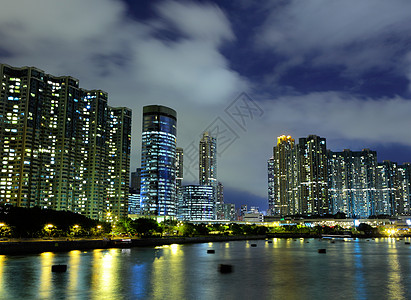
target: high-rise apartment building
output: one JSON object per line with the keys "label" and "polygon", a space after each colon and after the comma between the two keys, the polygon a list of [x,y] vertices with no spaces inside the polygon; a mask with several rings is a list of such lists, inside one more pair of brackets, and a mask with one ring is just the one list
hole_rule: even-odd
{"label": "high-rise apartment building", "polygon": [[162,216],[169,216],[174,217],[176,213],[176,134],[177,115],[175,110],[164,106],[156,105],[152,105],[143,107],[142,145],[141,164],[141,213],[145,215]]}
{"label": "high-rise apartment building", "polygon": [[216,138],[211,136],[208,132],[204,132],[199,144],[199,185],[207,185],[215,187],[217,186],[217,151]]}
{"label": "high-rise apartment building", "polygon": [[267,161],[268,179],[268,208],[267,215],[270,216],[275,215],[275,198],[274,179],[274,157],[272,157]]}
{"label": "high-rise apartment building", "polygon": [[126,218],[128,213],[128,202],[121,199],[128,199],[129,187],[129,168],[130,162],[131,136],[131,119],[132,115],[130,109],[123,107],[114,108],[112,107],[108,107],[108,115],[109,119],[108,125],[109,129],[108,134],[108,183],[106,187],[108,198],[105,200],[104,209],[108,213],[103,217],[108,221],[115,221],[121,218]]}
{"label": "high-rise apartment building", "polygon": [[216,209],[215,207],[216,213],[216,219],[219,220],[225,220],[224,207],[224,187],[222,183],[220,182],[217,183],[216,192]]}
{"label": "high-rise apartment building", "polygon": [[270,210],[273,215],[282,216],[297,214],[299,210],[299,201],[298,194],[299,188],[298,183],[298,153],[292,137],[283,135],[277,138],[277,144],[273,149],[272,173],[271,177],[272,183],[272,203]]}
{"label": "high-rise apartment building", "polygon": [[311,135],[306,138],[299,138],[299,155],[300,159],[299,164],[299,178],[301,206],[299,210],[302,214],[313,215],[323,215],[329,213],[328,192],[327,156],[326,139],[315,135]]}
{"label": "high-rise apartment building", "polygon": [[182,185],[183,180],[184,158],[184,153],[183,148],[177,147],[176,150],[176,185],[177,191]]}
{"label": "high-rise apartment building", "polygon": [[411,215],[411,163],[405,163],[402,165],[397,166],[397,215]]}
{"label": "high-rise apartment building", "polygon": [[378,200],[375,206],[375,215],[397,215],[397,201],[396,197],[399,195],[396,192],[398,184],[397,179],[397,163],[386,160],[381,163],[378,163],[377,169],[376,180],[376,184],[377,196]]}
{"label": "high-rise apartment building", "polygon": [[80,88],[78,80],[68,76],[56,77],[34,67],[15,68],[1,63],[0,68],[0,152],[2,160],[2,169],[0,173],[0,202],[25,207],[38,207],[73,211],[95,219],[111,221],[125,216],[127,201],[127,183],[125,179],[129,171],[129,160],[131,132],[131,110],[124,108],[110,108],[107,104],[107,94],[99,90],[88,91]]}
{"label": "high-rise apartment building", "polygon": [[335,214],[339,212],[343,212],[350,217],[366,218],[375,213],[376,195],[376,178],[377,156],[376,152],[366,149],[359,151],[353,151],[346,149],[342,152],[328,152],[328,178],[329,182],[328,191],[330,206],[330,213]]}
{"label": "high-rise apartment building", "polygon": [[411,164],[407,163],[400,165],[394,162],[388,161],[377,163],[377,153],[368,149],[360,151],[353,151],[346,149],[341,152],[333,152],[326,149],[326,139],[311,134],[308,138],[300,138],[297,146],[290,137],[282,136],[278,138],[277,146],[274,147],[273,157],[268,160],[268,200],[269,208],[268,215],[280,216],[300,214],[305,215],[319,215],[343,213],[349,217],[358,218],[365,218],[378,215],[388,215],[392,216],[407,215],[411,214]]}

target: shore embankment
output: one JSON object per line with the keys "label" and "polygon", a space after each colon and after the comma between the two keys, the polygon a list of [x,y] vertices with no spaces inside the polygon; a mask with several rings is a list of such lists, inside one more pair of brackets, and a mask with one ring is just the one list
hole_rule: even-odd
{"label": "shore embankment", "polygon": [[65,252],[75,250],[86,250],[99,249],[118,248],[141,247],[147,247],[176,244],[201,243],[246,240],[266,239],[266,235],[240,235],[238,236],[212,236],[190,237],[173,237],[151,238],[130,238],[98,239],[85,239],[65,240],[61,239],[47,240],[32,240],[28,239],[24,240],[16,240],[0,242],[0,255],[11,255],[34,254],[44,252]]}

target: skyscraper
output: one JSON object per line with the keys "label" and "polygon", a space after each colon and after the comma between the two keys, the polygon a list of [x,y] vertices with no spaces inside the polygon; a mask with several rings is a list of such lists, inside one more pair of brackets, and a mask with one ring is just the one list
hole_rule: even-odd
{"label": "skyscraper", "polygon": [[365,149],[361,151],[353,151],[346,149],[342,152],[328,152],[328,182],[329,180],[328,192],[330,207],[330,213],[335,214],[339,212],[343,212],[350,217],[366,218],[375,213],[376,193],[376,178],[377,156],[376,152]]}
{"label": "skyscraper", "polygon": [[176,187],[177,189],[181,187],[182,186],[183,178],[184,159],[184,157],[183,148],[177,147],[176,150]]}
{"label": "skyscraper", "polygon": [[176,171],[175,167],[176,157],[176,131],[177,115],[175,110],[164,106],[156,105],[152,105],[143,107],[142,145],[141,164],[141,213],[146,215],[163,216],[176,216]]}
{"label": "skyscraper", "polygon": [[384,214],[393,216],[397,214],[398,209],[397,208],[396,193],[397,185],[397,163],[386,160],[381,163],[378,163],[377,169],[376,184],[377,196],[379,201],[376,204],[375,210],[375,214],[378,215]]}
{"label": "skyscraper", "polygon": [[267,161],[268,179],[268,208],[267,215],[271,216],[276,214],[275,213],[275,199],[274,180],[274,157],[272,157]]}
{"label": "skyscraper", "polygon": [[216,196],[216,219],[219,220],[223,220],[225,219],[224,210],[224,187],[222,183],[220,182],[217,183]]}
{"label": "skyscraper", "polygon": [[329,210],[328,195],[328,184],[327,161],[326,139],[315,135],[310,135],[306,138],[299,138],[299,154],[300,158],[299,167],[299,173],[300,195],[301,203],[300,212],[304,214],[313,215],[322,215],[327,214]]}
{"label": "skyscraper", "polygon": [[274,215],[284,216],[298,213],[299,204],[298,201],[298,192],[297,152],[294,143],[294,139],[290,136],[283,135],[277,138],[277,144],[273,149],[273,190],[274,204],[272,208]]}
{"label": "skyscraper", "polygon": [[106,187],[108,199],[105,202],[105,209],[107,213],[105,217],[106,221],[116,221],[120,218],[126,218],[128,213],[128,201],[123,201],[120,199],[128,199],[129,189],[129,170],[130,160],[131,138],[131,120],[132,114],[130,109],[123,107],[116,108],[108,107],[109,117],[108,145],[109,149],[108,154],[108,183]]}
{"label": "skyscraper", "polygon": [[217,151],[216,138],[212,137],[208,132],[204,132],[199,144],[199,185],[207,185],[215,187],[217,186]]}
{"label": "skyscraper", "polygon": [[[79,213],[91,218],[103,220],[113,220],[124,216],[124,209],[127,204],[127,185],[125,180],[116,180],[128,175],[129,169],[129,160],[131,132],[131,111],[125,108],[110,108],[107,104],[108,94],[102,91],[80,89],[78,80],[68,76],[56,77],[34,67],[15,68],[1,63],[0,68],[0,151],[3,169],[0,173],[0,202],[25,207],[37,206],[59,210],[67,210]],[[122,123],[117,123],[120,118]]]}

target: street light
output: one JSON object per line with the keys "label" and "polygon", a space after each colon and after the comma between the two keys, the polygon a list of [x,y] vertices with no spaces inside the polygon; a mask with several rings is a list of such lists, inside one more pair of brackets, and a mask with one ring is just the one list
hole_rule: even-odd
{"label": "street light", "polygon": [[54,226],[53,224],[47,224],[45,227],[45,229],[48,233],[49,234],[49,238],[51,238],[51,231]]}

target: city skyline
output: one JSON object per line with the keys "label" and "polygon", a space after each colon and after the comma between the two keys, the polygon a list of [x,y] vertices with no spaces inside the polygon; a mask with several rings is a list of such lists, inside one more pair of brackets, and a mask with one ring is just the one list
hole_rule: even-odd
{"label": "city skyline", "polygon": [[[266,164],[277,136],[284,134],[299,138],[313,134],[327,138],[327,147],[333,151],[371,149],[378,152],[378,161],[390,160],[401,164],[411,160],[411,139],[409,114],[411,110],[410,91],[411,65],[408,33],[411,21],[411,3],[392,1],[388,4],[383,1],[311,1],[297,2],[263,1],[257,4],[246,0],[237,3],[210,1],[114,1],[110,0],[72,1],[65,3],[42,0],[35,3],[28,1],[6,3],[0,13],[0,62],[16,67],[34,66],[56,76],[69,75],[79,79],[86,89],[101,89],[109,94],[111,106],[130,107],[134,112],[130,170],[140,167],[141,125],[142,106],[156,104],[174,108],[179,114],[177,145],[185,150],[185,184],[198,182],[198,178],[190,178],[191,173],[198,174],[196,161],[190,161],[189,145],[197,143],[203,131],[224,126],[231,138],[224,146],[218,140],[219,180],[225,185],[225,202],[246,203],[251,206],[267,207]],[[241,109],[243,103],[252,105],[254,113]],[[243,91],[250,97],[238,100]],[[233,115],[237,108],[245,116]]]}

